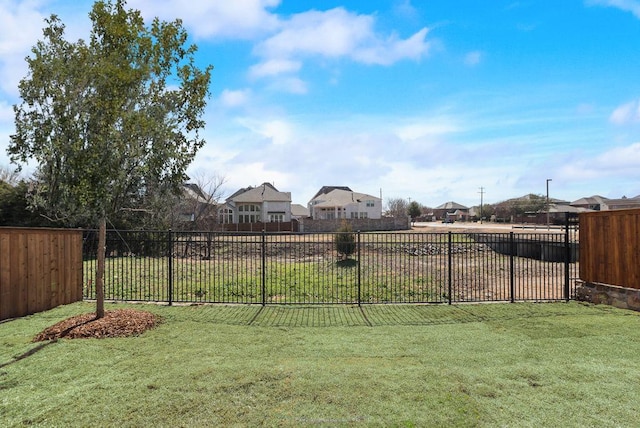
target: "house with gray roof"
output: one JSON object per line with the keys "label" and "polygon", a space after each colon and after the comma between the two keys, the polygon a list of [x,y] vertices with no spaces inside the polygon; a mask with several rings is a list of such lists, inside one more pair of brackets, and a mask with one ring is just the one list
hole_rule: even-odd
{"label": "house with gray roof", "polygon": [[461,204],[451,201],[442,204],[433,209],[433,215],[436,220],[444,220],[446,219],[455,221],[456,220],[466,220],[469,216],[469,208]]}
{"label": "house with gray roof", "polygon": [[378,219],[382,218],[382,199],[368,194],[355,192],[345,186],[323,186],[308,203],[309,216],[316,220],[353,219],[361,218]]}
{"label": "house with gray roof", "polygon": [[298,204],[292,204],[291,207],[291,217],[296,220],[304,218],[309,217],[309,212],[308,208],[302,205]]}
{"label": "house with gray roof", "polygon": [[176,221],[184,223],[199,221],[206,219],[209,222],[215,222],[217,204],[213,195],[209,195],[201,189],[198,184],[190,183],[183,183],[182,188],[182,193],[175,207],[175,211],[177,215]]}
{"label": "house with gray roof", "polygon": [[640,208],[640,195],[632,198],[623,197],[618,199],[611,199],[597,195],[594,196],[582,198],[570,203],[571,206],[576,207],[585,208],[589,210],[601,211],[610,210]]}
{"label": "house with gray roof", "polygon": [[277,189],[271,183],[264,183],[255,187],[249,187],[240,189],[227,198],[225,204],[220,208],[219,217],[222,223],[230,223],[287,222],[291,221],[291,192],[282,192]]}
{"label": "house with gray roof", "polygon": [[570,203],[571,207],[583,208],[589,210],[599,211],[605,209],[607,198],[603,197],[599,195],[594,195],[590,197],[584,197]]}
{"label": "house with gray roof", "polygon": [[640,208],[640,195],[632,198],[623,197],[619,199],[608,199],[605,204],[607,210],[612,210],[629,209]]}

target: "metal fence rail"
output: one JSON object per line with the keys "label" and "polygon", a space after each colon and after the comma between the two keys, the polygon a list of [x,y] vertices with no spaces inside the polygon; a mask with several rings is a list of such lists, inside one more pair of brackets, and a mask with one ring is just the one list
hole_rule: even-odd
{"label": "metal fence rail", "polygon": [[[481,233],[352,233],[353,252],[346,256],[338,252],[335,241],[338,233],[320,234],[136,231],[108,231],[105,285],[106,300],[157,301],[173,303],[314,304],[424,303],[569,300],[573,296],[578,269],[576,261],[577,246],[568,230],[564,233]],[[84,296],[89,300],[95,298],[96,231],[86,231],[84,238]]]}

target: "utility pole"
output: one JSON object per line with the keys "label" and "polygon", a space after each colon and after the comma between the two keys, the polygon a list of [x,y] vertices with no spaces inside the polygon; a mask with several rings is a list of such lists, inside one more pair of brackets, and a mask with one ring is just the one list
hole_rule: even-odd
{"label": "utility pole", "polygon": [[480,210],[480,222],[482,225],[483,221],[483,201],[484,187],[480,187],[480,195],[481,199]]}
{"label": "utility pole", "polygon": [[547,210],[546,217],[547,228],[548,230],[550,225],[549,214],[550,205],[549,200],[549,182],[553,180],[549,178],[550,179],[546,179],[546,203],[547,207],[546,212]]}

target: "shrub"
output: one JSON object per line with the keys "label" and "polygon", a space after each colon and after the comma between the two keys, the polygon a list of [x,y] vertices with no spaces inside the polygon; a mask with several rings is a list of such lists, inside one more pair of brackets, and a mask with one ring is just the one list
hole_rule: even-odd
{"label": "shrub", "polygon": [[339,255],[346,259],[348,259],[350,255],[354,253],[356,249],[356,242],[354,233],[353,233],[350,225],[344,220],[342,224],[337,230],[334,238],[336,249]]}

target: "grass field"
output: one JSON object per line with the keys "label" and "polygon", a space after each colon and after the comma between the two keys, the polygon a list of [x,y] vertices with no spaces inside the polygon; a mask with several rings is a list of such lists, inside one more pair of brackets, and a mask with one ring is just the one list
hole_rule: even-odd
{"label": "grass field", "polygon": [[539,304],[527,303],[444,306],[325,306],[313,307],[207,306],[107,305],[107,309],[134,307],[162,315],[162,325],[138,337],[113,339],[66,339],[42,345],[30,342],[39,331],[67,317],[94,310],[92,303],[78,303],[0,324],[0,426],[226,426],[429,426],[616,427],[637,425],[640,391],[640,316],[630,311],[571,302]]}
{"label": "grass field", "polygon": [[[459,252],[448,256],[440,252],[415,255],[407,247],[401,250],[369,249],[361,252],[360,259],[339,260],[331,250],[306,256],[272,255],[263,259],[253,254],[243,254],[236,257],[221,257],[213,259],[187,258],[172,259],[172,299],[176,302],[242,303],[262,303],[262,285],[264,281],[264,298],[267,303],[355,303],[359,301],[366,303],[407,303],[448,302],[450,281],[452,301],[509,301],[511,296],[510,283],[512,274],[514,281],[513,299],[518,300],[551,300],[564,298],[565,264],[516,257],[512,265],[509,256],[488,251],[482,243],[457,247]],[[169,301],[169,262],[167,258],[139,257],[113,257],[106,259],[105,294],[107,300],[142,301]],[[89,299],[95,298],[95,260],[86,260],[84,264],[84,296]],[[577,264],[572,263],[570,267],[574,276],[577,272]]]}

